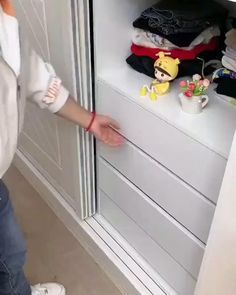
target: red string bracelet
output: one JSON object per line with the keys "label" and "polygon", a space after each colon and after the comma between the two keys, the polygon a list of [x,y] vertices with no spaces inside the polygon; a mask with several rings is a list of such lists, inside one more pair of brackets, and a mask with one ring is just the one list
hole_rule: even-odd
{"label": "red string bracelet", "polygon": [[88,126],[85,130],[87,131],[85,132],[89,132],[93,124],[96,117],[96,112],[94,112],[96,111],[92,112],[92,117],[90,122]]}

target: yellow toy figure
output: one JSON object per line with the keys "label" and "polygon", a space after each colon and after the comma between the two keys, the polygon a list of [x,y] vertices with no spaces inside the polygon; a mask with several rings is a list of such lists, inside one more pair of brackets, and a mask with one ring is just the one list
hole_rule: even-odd
{"label": "yellow toy figure", "polygon": [[148,85],[144,85],[141,90],[141,96],[145,96],[149,94],[151,100],[156,101],[158,97],[158,95],[163,95],[168,92],[168,91],[170,87],[170,83],[169,82],[173,80],[177,77],[178,73],[178,66],[180,62],[179,59],[175,59],[169,56],[165,56],[169,54],[167,53],[162,52],[158,53],[159,58],[156,61],[154,65],[155,71],[155,75],[156,79],[151,83],[150,88]]}

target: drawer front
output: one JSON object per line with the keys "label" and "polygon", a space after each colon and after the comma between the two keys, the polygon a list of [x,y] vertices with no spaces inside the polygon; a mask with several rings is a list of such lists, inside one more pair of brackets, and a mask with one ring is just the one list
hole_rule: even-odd
{"label": "drawer front", "polygon": [[118,172],[101,159],[98,161],[99,177],[98,182],[99,188],[107,194],[122,210],[160,246],[190,273],[197,279],[204,251],[204,244],[202,243],[156,204],[147,197]]}
{"label": "drawer front", "polygon": [[99,81],[97,90],[98,95],[97,110],[102,113],[110,115],[120,123],[125,137],[143,150],[152,157],[199,191],[204,195],[215,203],[217,202],[219,192],[226,164],[226,160],[222,157],[207,148],[148,111],[144,109],[104,83]]}
{"label": "drawer front", "polygon": [[157,273],[180,295],[193,295],[196,282],[190,274],[180,265],[166,252],[144,231],[129,217],[103,192],[100,190],[99,195],[100,210],[99,212],[112,226],[139,254],[142,258],[146,260]]}
{"label": "drawer front", "polygon": [[129,142],[128,142],[120,149],[112,149],[103,145],[99,145],[98,154],[107,161],[154,201],[201,240],[206,243],[214,213],[215,207],[212,203],[177,177],[148,156]]}

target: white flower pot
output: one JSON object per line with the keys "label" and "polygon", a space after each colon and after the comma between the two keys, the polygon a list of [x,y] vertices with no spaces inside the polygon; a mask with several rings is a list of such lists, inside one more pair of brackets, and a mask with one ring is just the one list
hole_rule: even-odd
{"label": "white flower pot", "polygon": [[190,97],[185,96],[182,92],[181,94],[180,92],[179,97],[182,108],[183,111],[190,114],[197,114],[201,113],[204,108],[208,103],[209,101],[209,99],[207,95],[196,96]]}

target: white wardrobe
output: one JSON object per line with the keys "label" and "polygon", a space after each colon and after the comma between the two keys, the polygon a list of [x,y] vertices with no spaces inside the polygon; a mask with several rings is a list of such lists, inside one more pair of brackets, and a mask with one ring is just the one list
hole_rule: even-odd
{"label": "white wardrobe", "polygon": [[[122,150],[114,150],[99,144],[97,157],[98,177],[98,204],[99,220],[112,226],[111,234],[115,231],[149,264],[154,272],[152,277],[155,282],[157,273],[167,282],[168,287],[160,286],[163,291],[185,295],[193,295],[209,233],[236,126],[236,108],[217,98],[212,87],[209,93],[210,102],[206,110],[199,116],[188,116],[181,111],[178,100],[178,81],[173,82],[170,93],[156,102],[139,96],[141,85],[150,84],[151,79],[134,71],[124,62],[130,51],[132,23],[143,10],[157,1],[149,0],[95,0],[94,6],[95,53],[96,63],[96,103],[97,111],[108,114],[121,123],[122,131],[127,141]],[[231,7],[236,11],[234,2]]]}
{"label": "white wardrobe", "polygon": [[[212,87],[209,93],[210,103],[203,113],[197,116],[188,116],[181,111],[178,101],[178,81],[173,82],[170,94],[153,103],[148,99],[140,98],[139,91],[143,84],[149,84],[151,79],[132,70],[125,61],[129,53],[132,26],[132,22],[143,10],[157,1],[151,0],[46,0],[14,0],[23,29],[27,31],[36,49],[46,60],[51,62],[66,85],[82,105],[108,115],[120,122],[126,142],[122,149],[111,149],[98,143],[95,149],[92,138],[77,128],[36,109],[34,105],[28,104],[24,132],[20,142],[16,163],[25,175],[44,196],[46,201],[51,196],[49,203],[59,216],[115,282],[124,294],[134,294],[153,295],[165,294],[192,295],[196,285],[227,163],[236,127],[236,108],[217,98]],[[236,4],[226,1],[220,1],[228,6],[236,13]],[[45,189],[40,190],[40,182]],[[30,173],[34,170],[34,178]],[[236,149],[235,143],[231,150]]]}

